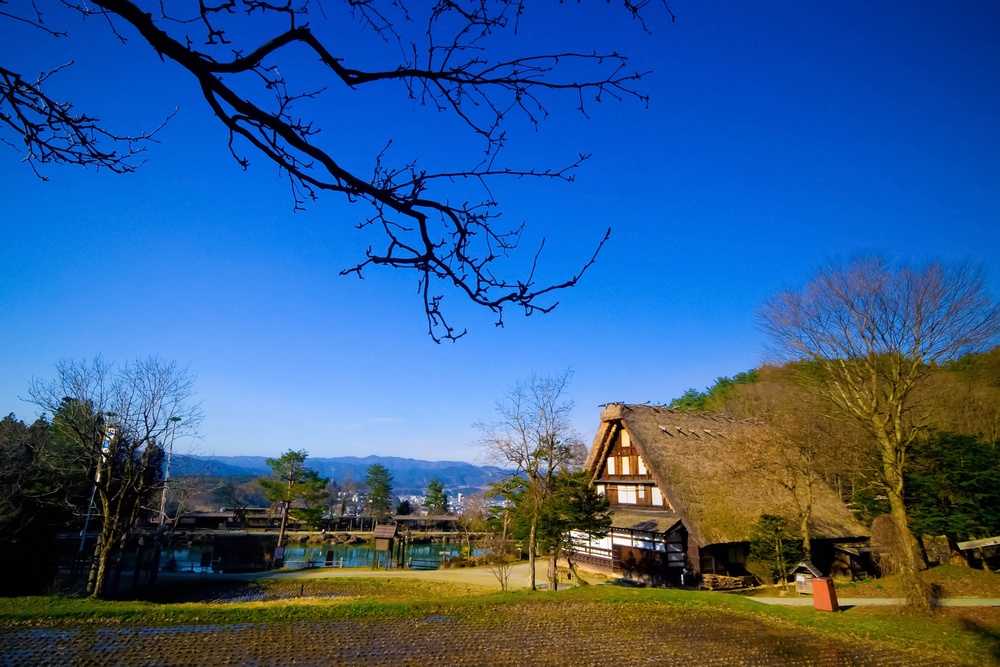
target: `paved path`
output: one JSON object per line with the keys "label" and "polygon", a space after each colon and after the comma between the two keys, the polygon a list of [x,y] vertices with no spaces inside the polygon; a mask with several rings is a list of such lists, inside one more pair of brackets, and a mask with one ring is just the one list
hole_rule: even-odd
{"label": "paved path", "polygon": [[[349,568],[321,568],[301,570],[281,570],[240,574],[213,574],[208,577],[220,579],[307,579],[341,577],[411,578],[462,585],[471,585],[500,591],[500,583],[490,569],[484,567],[429,570]],[[958,597],[941,599],[936,604],[946,607],[1000,607],[1000,598],[975,598]],[[904,603],[903,598],[857,598],[846,597],[837,599],[840,607],[867,606],[898,606]],[[812,596],[788,597],[761,597],[751,596],[747,598],[763,604],[802,607],[813,607]],[[529,565],[523,562],[511,566],[508,590],[520,590],[529,586]],[[540,588],[546,588],[547,559],[537,559],[536,564],[536,585]],[[591,583],[599,583],[606,580],[603,576],[584,572],[584,577],[589,579]],[[178,579],[186,579],[200,575],[178,573],[171,575]],[[560,582],[560,587],[569,587],[572,583]]]}
{"label": "paved path", "polygon": [[[490,569],[485,567],[474,568],[445,568],[433,570],[387,569],[373,570],[369,568],[321,568],[298,570],[281,570],[235,574],[161,573],[160,579],[182,581],[200,577],[216,580],[298,579],[308,579],[346,577],[366,577],[416,579],[464,585],[471,585],[496,590],[502,590],[499,581]],[[529,584],[529,566],[525,561],[511,566],[509,578],[509,590],[517,590],[527,588]],[[546,588],[547,560],[539,559],[536,562],[536,587]],[[598,583],[606,580],[600,575],[589,575],[589,582]],[[560,588],[571,585],[560,581]],[[588,579],[588,573],[583,574]]]}
{"label": "paved path", "polygon": [[[1000,598],[944,598],[936,602],[937,606],[950,607],[1000,607]],[[842,607],[865,606],[895,606],[904,604],[904,600],[900,598],[838,598],[838,604]],[[749,597],[748,599],[764,604],[788,606],[802,606],[813,607],[813,597],[804,596],[799,598],[785,597]]]}

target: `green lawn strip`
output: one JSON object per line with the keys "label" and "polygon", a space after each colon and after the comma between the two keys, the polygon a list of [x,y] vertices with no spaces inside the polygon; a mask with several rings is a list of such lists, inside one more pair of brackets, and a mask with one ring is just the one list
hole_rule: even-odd
{"label": "green lawn strip", "polygon": [[262,579],[246,581],[176,582],[143,592],[142,599],[153,602],[169,603],[199,601],[240,602],[255,601],[259,598],[269,601],[307,597],[329,598],[367,596],[401,600],[420,599],[424,597],[445,598],[466,595],[487,590],[478,587],[414,579],[396,579],[369,577],[317,579]]}
{"label": "green lawn strip", "polygon": [[[417,600],[450,601],[460,596],[467,597],[476,587],[418,580],[381,580],[367,577],[318,580],[308,582],[263,580],[244,582],[250,589],[265,592],[273,596],[289,593],[287,598],[260,602],[233,602],[229,603],[191,602],[162,603],[139,600],[94,600],[54,597],[0,598],[0,622],[29,622],[48,625],[68,620],[143,624],[212,623],[268,623],[276,621],[345,620],[369,617],[407,617],[406,609]],[[214,597],[227,588],[211,583],[201,587],[207,597]],[[186,586],[170,594],[184,597],[197,590],[197,586]]]}
{"label": "green lawn strip", "polygon": [[400,619],[412,617],[411,605],[403,602],[390,602],[370,597],[331,600],[307,598],[269,602],[232,603],[222,604],[198,603],[157,604],[134,601],[89,601],[85,600],[57,601],[46,598],[20,598],[26,602],[19,610],[0,609],[0,625],[28,624],[34,626],[61,626],[70,623],[121,625],[165,626],[194,624],[227,625],[241,624],[260,625],[286,624],[292,622]]}

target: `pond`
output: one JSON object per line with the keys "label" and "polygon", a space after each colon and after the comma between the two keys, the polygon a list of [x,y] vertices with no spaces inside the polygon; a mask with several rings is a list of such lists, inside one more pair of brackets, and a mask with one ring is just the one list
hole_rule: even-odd
{"label": "pond", "polygon": [[[333,551],[333,567],[355,568],[373,566],[374,548],[371,543],[353,545],[344,544],[324,545],[288,545],[285,550],[285,566],[291,568],[324,567],[328,561],[328,553]],[[191,572],[212,572],[213,545],[199,544],[165,549],[160,568]],[[460,556],[462,545],[455,543],[443,544],[411,544],[406,547],[406,563],[416,569],[435,569],[444,558]],[[385,563],[385,552],[382,552],[382,562]]]}

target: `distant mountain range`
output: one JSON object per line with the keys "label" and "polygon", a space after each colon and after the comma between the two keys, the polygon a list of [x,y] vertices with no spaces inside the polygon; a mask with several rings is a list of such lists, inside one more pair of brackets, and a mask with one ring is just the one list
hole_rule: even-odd
{"label": "distant mountain range", "polygon": [[[435,477],[443,483],[449,495],[456,493],[472,494],[483,491],[489,483],[509,476],[512,472],[495,466],[477,466],[469,463],[454,461],[429,461],[397,457],[366,456],[362,457],[307,458],[306,465],[335,482],[340,482],[349,477],[356,482],[364,482],[366,468],[373,464],[381,464],[389,470],[393,477],[393,489],[395,496],[423,495],[430,480]],[[174,455],[171,466],[171,476],[198,475],[217,477],[258,477],[271,474],[263,456],[227,456],[205,457]]]}

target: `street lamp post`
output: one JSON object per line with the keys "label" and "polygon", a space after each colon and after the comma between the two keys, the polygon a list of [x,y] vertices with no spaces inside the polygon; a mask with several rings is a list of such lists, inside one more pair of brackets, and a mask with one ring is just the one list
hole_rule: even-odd
{"label": "street lamp post", "polygon": [[167,515],[166,510],[166,504],[168,492],[168,484],[172,455],[172,451],[176,430],[176,424],[182,420],[178,417],[169,417],[171,428],[167,451],[167,457],[164,470],[163,486],[161,494],[160,511],[160,518],[155,540],[154,553],[148,577],[150,584],[154,584],[157,578],[162,550],[163,535],[165,531]]}
{"label": "street lamp post", "polygon": [[166,504],[172,454],[172,449],[175,436],[177,422],[182,420],[178,417],[172,417],[168,419],[171,424],[171,433],[168,445],[167,456],[164,474],[163,484],[160,507],[160,524],[157,532],[162,533],[165,526],[166,514]]}

